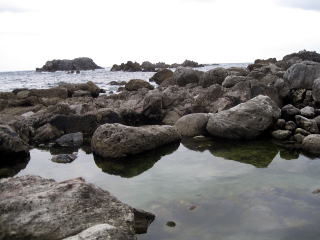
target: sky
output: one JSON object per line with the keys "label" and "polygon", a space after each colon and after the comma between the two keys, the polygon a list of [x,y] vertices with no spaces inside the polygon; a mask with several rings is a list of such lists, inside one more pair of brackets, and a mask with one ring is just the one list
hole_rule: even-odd
{"label": "sky", "polygon": [[72,59],[78,57],[90,57],[99,65],[105,67],[130,60],[141,62],[147,60],[153,62],[163,61],[167,63],[181,62],[187,59],[195,60],[200,63],[220,63],[253,62],[256,58],[282,57],[287,54],[305,49],[320,52],[320,33],[319,29],[320,17],[320,0],[133,0],[0,0],[0,71],[32,70],[43,65],[47,60],[58,59]]}

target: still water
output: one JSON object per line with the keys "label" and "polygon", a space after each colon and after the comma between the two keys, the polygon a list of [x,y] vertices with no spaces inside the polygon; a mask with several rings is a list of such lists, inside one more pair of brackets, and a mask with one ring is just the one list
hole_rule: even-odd
{"label": "still water", "polygon": [[[56,150],[43,150],[35,149],[31,151],[31,158],[28,164],[24,166],[16,167],[15,172],[23,168],[17,175],[35,174],[47,178],[52,178],[59,181],[81,176],[88,182],[93,183],[110,192],[121,200],[135,207],[150,211],[156,215],[156,219],[150,227],[147,234],[138,236],[139,240],[276,240],[313,240],[320,239],[320,196],[311,192],[320,188],[320,159],[309,157],[297,152],[291,152],[281,148],[268,141],[262,140],[251,142],[223,142],[219,140],[201,138],[185,140],[180,144],[175,144],[135,157],[130,158],[123,162],[109,162],[94,157],[88,148],[78,149],[78,158],[70,164],[59,164],[51,161],[52,154],[57,154]],[[169,221],[173,221],[176,227],[170,227],[165,224]]]}

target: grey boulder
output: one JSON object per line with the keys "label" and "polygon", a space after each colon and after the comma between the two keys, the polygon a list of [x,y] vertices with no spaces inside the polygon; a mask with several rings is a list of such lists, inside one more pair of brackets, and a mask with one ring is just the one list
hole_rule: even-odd
{"label": "grey boulder", "polygon": [[177,68],[172,77],[174,82],[175,82],[180,86],[185,86],[188,84],[193,83],[198,84],[203,74],[203,72],[191,69],[191,68],[190,68],[181,67]]}
{"label": "grey boulder", "polygon": [[121,124],[104,124],[99,127],[95,132],[92,138],[91,144],[92,150],[95,154],[104,158],[120,158],[140,153],[146,151],[151,150],[164,145],[174,142],[179,141],[180,139],[179,135],[174,127],[165,125],[162,126],[156,125],[137,127],[126,126]]}
{"label": "grey boulder", "polygon": [[206,133],[206,126],[209,118],[209,114],[205,113],[194,113],[196,114],[192,114],[186,115],[179,119],[175,124],[175,126],[177,130],[181,137],[192,137],[196,136],[205,135]]}
{"label": "grey boulder", "polygon": [[320,135],[318,134],[311,134],[304,138],[302,144],[302,149],[305,151],[309,152],[313,154],[319,155],[320,153]]}
{"label": "grey boulder", "polygon": [[76,133],[73,133],[64,135],[56,140],[56,144],[61,147],[80,147],[83,143],[83,134],[80,132]]}
{"label": "grey boulder", "polygon": [[238,105],[228,110],[222,111],[211,115],[208,122],[207,127],[207,131],[213,136],[224,138],[233,139],[253,139],[259,136],[273,124],[280,116],[280,110],[276,104],[267,96],[260,95],[244,103]]}

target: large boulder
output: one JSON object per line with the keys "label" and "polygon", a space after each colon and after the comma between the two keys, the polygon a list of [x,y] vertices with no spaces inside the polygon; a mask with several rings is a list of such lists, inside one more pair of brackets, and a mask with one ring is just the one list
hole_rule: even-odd
{"label": "large boulder", "polygon": [[145,151],[154,149],[161,146],[174,142],[179,141],[180,137],[174,127],[163,125],[165,126],[152,125],[148,126],[136,127],[127,126],[120,124],[106,124],[100,126],[95,132],[92,138],[91,145],[92,149],[95,154],[104,158],[120,158],[140,153]]}
{"label": "large boulder", "polygon": [[71,97],[71,96],[76,97],[78,94],[79,96],[79,91],[91,92],[90,93],[92,97],[98,97],[101,91],[101,89],[95,84],[91,81],[86,82],[88,83],[74,84],[63,84],[59,86],[62,88],[66,88],[68,92],[68,96]]}
{"label": "large boulder", "polygon": [[152,63],[148,61],[144,61],[141,65],[142,70],[146,72],[155,72],[155,64],[152,64]]}
{"label": "large boulder", "polygon": [[203,72],[195,70],[188,68],[180,67],[176,69],[176,70],[173,74],[173,81],[174,81],[180,86],[186,86],[186,85],[191,83],[198,84],[203,74]]}
{"label": "large boulder", "polygon": [[45,89],[35,89],[19,91],[17,94],[17,98],[20,99],[25,99],[29,97],[34,96],[42,98],[57,98],[66,99],[68,96],[68,92],[66,88],[60,87],[53,87],[55,88]]}
{"label": "large boulder", "polygon": [[196,114],[192,114],[186,115],[179,119],[175,124],[175,126],[177,130],[181,137],[192,137],[196,136],[205,135],[206,133],[206,126],[209,118],[209,114],[205,113],[194,113]]}
{"label": "large boulder", "polygon": [[42,72],[43,71],[51,72],[60,71],[65,71],[84,70],[89,70],[102,69],[102,67],[100,67],[94,63],[92,59],[85,57],[81,57],[83,58],[76,58],[72,60],[57,60],[47,61],[45,65],[41,68],[37,68],[36,71]]}
{"label": "large boulder", "polygon": [[160,70],[151,77],[150,80],[152,82],[154,82],[160,85],[161,83],[167,79],[172,77],[173,76],[173,72],[169,69],[163,69],[161,70]]}
{"label": "large boulder", "polygon": [[126,82],[125,89],[128,91],[136,91],[142,88],[146,88],[152,90],[155,88],[148,82],[140,79],[134,79],[130,80],[127,84]]}
{"label": "large boulder", "polygon": [[20,138],[20,137],[10,126],[6,125],[0,125],[0,148],[1,162],[4,161],[11,160],[9,159],[3,159],[11,156],[15,157],[16,156],[22,156],[29,155],[29,147],[27,143]]}
{"label": "large boulder", "polygon": [[230,88],[236,85],[237,83],[242,82],[247,80],[247,78],[243,76],[230,75],[232,76],[227,76],[222,83],[222,86],[226,88]]}
{"label": "large boulder", "polygon": [[319,103],[320,101],[320,77],[316,79],[313,84],[312,91],[312,96],[315,102]]}
{"label": "large boulder", "polygon": [[273,124],[280,116],[280,110],[278,107],[269,97],[260,95],[244,103],[238,105],[228,110],[222,111],[217,113],[210,116],[207,126],[207,131],[213,136],[224,138],[233,139],[253,139],[259,136]]}
{"label": "large boulder", "polygon": [[[21,176],[23,177],[9,178],[0,180],[0,208],[2,211],[0,217],[0,238],[13,240],[24,239],[28,239],[33,240],[38,239],[55,240],[75,236],[71,239],[100,239],[131,240],[136,239],[134,234],[141,231],[141,223],[144,218],[144,229],[145,231],[154,218],[152,214],[137,210],[121,202],[109,193],[91,184],[87,183],[81,178],[64,181],[58,183],[51,179],[45,179],[35,176]],[[98,229],[103,231],[99,238],[92,238]],[[141,222],[136,229],[136,221]],[[86,237],[79,238],[79,234]],[[101,225],[109,227],[101,228]]]}
{"label": "large boulder", "polygon": [[63,135],[63,131],[60,130],[48,123],[42,126],[35,131],[35,136],[33,137],[33,141],[40,143],[47,142],[55,139]]}
{"label": "large boulder", "polygon": [[309,61],[303,61],[305,62],[298,63],[293,65],[285,72],[284,77],[285,81],[289,84],[290,89],[312,89],[315,80],[320,77],[320,63],[313,62]]}
{"label": "large boulder", "polygon": [[228,71],[226,69],[222,68],[219,67],[208,71],[204,73],[202,77],[201,76],[200,85],[205,88],[206,88],[214,84],[220,84],[220,86],[228,75]]}
{"label": "large boulder", "polygon": [[114,64],[111,69],[110,71],[120,71],[131,72],[135,72],[142,71],[141,65],[139,63],[130,61],[127,61],[127,63],[121,63],[121,65]]}
{"label": "large boulder", "polygon": [[311,134],[304,138],[302,144],[302,149],[305,151],[309,152],[313,154],[319,155],[320,153],[320,135],[318,134]]}
{"label": "large boulder", "polygon": [[305,117],[298,115],[296,115],[295,118],[297,125],[303,129],[311,133],[318,133],[319,131],[317,124],[317,122],[313,119],[309,119]]}
{"label": "large boulder", "polygon": [[83,143],[83,134],[80,132],[76,132],[78,133],[72,133],[64,135],[56,140],[56,144],[61,147],[72,147],[70,148],[76,147],[80,147]]}

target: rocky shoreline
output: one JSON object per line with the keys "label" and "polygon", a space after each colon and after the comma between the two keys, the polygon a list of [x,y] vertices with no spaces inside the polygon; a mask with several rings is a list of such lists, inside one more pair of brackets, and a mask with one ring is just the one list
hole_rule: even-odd
{"label": "rocky shoreline", "polygon": [[[204,72],[185,67],[179,67],[174,71],[165,68],[158,71],[150,80],[156,83],[157,87],[144,80],[134,79],[124,83],[117,94],[99,95],[104,91],[91,82],[84,84],[65,84],[49,89],[19,89],[9,92],[0,92],[0,154],[7,157],[1,160],[1,164],[11,164],[16,161],[27,161],[30,148],[41,146],[49,147],[79,148],[85,143],[91,145],[91,149],[101,162],[116,161],[147,151],[153,150],[162,146],[171,145],[184,139],[202,135],[222,139],[252,140],[265,135],[284,146],[304,151],[310,154],[320,155],[320,54],[314,52],[303,51],[288,55],[279,61],[273,58],[265,60],[257,60],[246,68],[217,68]],[[0,188],[11,182],[24,181],[18,178],[10,178],[1,181]],[[108,226],[101,226],[102,229],[109,229]],[[1,215],[0,221],[6,221]],[[114,239],[132,239],[119,237]],[[0,205],[5,204],[1,198]],[[86,226],[82,231],[92,226]]]}

